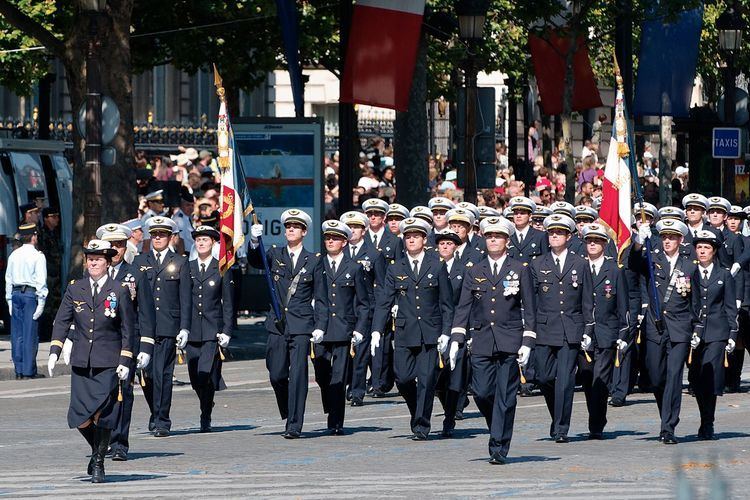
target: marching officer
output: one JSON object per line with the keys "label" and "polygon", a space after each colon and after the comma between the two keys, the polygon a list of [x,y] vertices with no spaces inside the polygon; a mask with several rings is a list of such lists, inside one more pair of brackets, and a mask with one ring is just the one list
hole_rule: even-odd
{"label": "marching officer", "polygon": [[[295,439],[301,437],[308,386],[308,356],[310,352],[311,337],[317,338],[326,331],[328,320],[328,295],[323,260],[319,254],[313,254],[303,247],[303,240],[312,222],[309,214],[297,209],[288,209],[281,214],[281,222],[284,227],[287,244],[284,248],[274,247],[268,250],[265,257],[274,281],[274,289],[282,311],[282,318],[277,318],[273,310],[268,314],[265,325],[268,332],[266,355],[266,364],[275,394],[281,418],[287,421],[283,437],[287,439]],[[249,264],[260,269],[264,268],[257,238],[263,235],[263,224],[254,224],[251,228],[251,236],[248,258]]]}
{"label": "marching officer", "polygon": [[536,295],[536,322],[537,334],[534,358],[536,376],[551,417],[550,435],[557,443],[567,443],[571,417],[574,392],[576,360],[584,337],[593,335],[593,293],[591,275],[587,262],[583,258],[567,249],[567,245],[575,228],[575,223],[570,217],[556,213],[544,220],[551,251],[532,262],[531,267]]}
{"label": "marching officer", "polygon": [[592,336],[584,334],[582,341],[582,348],[589,356],[579,354],[579,362],[589,415],[589,439],[599,440],[603,438],[603,431],[606,424],[607,402],[617,351],[616,344],[621,332],[627,333],[630,327],[629,323],[631,302],[625,272],[612,257],[605,256],[605,250],[610,239],[607,231],[602,225],[593,223],[583,226],[581,231],[586,247],[588,263],[591,271],[594,303],[593,318],[595,323]]}
{"label": "marching officer", "polygon": [[434,231],[442,231],[448,227],[448,222],[446,216],[447,211],[455,208],[455,204],[447,198],[443,197],[433,197],[428,202],[428,207],[432,213],[432,222]]}
{"label": "marching officer", "polygon": [[435,252],[425,252],[425,244],[430,228],[426,222],[415,218],[407,218],[402,223],[401,232],[404,236],[405,254],[397,263],[388,267],[384,285],[377,297],[378,302],[373,320],[371,349],[377,349],[381,341],[381,333],[385,328],[392,306],[397,305],[394,363],[397,387],[407,403],[411,416],[411,428],[414,440],[426,440],[430,430],[430,423],[439,358],[438,351],[443,352],[447,350],[454,309],[451,286],[446,267]]}
{"label": "marching officer", "polygon": [[449,356],[451,370],[457,369],[461,346],[466,343],[468,333],[472,332],[471,360],[476,404],[486,420],[490,433],[489,446],[490,464],[505,464],[511,441],[516,407],[516,397],[520,381],[520,371],[527,365],[535,340],[535,300],[532,277],[528,265],[510,257],[507,251],[510,236],[515,230],[513,224],[503,218],[493,217],[481,222],[487,248],[487,255],[479,264],[466,268],[459,301],[453,323]]}
{"label": "marching officer", "polygon": [[401,204],[393,203],[388,206],[386,214],[386,219],[387,229],[393,234],[398,237],[400,237],[400,231],[399,226],[401,221],[409,217],[409,210]]}
{"label": "marching officer", "polygon": [[193,249],[194,242],[192,237],[193,227],[192,217],[194,208],[195,197],[187,188],[183,187],[180,194],[180,206],[175,209],[171,217],[177,227],[179,236],[182,246],[181,250],[184,255],[190,254]]}
{"label": "marching officer", "polygon": [[384,258],[388,261],[397,260],[402,254],[402,244],[399,238],[388,230],[384,225],[385,215],[389,209],[389,205],[385,201],[375,198],[367,199],[363,204],[363,210],[369,221],[369,226],[366,236],[375,247],[382,252]]}
{"label": "marching officer", "polygon": [[108,242],[94,239],[90,241],[84,251],[88,276],[72,282],[67,288],[60,307],[55,318],[48,364],[49,375],[52,376],[65,340],[73,326],[77,336],[71,352],[71,396],[67,420],[70,428],[77,428],[91,447],[92,454],[87,471],[93,483],[105,482],[104,458],[109,444],[111,431],[116,426],[118,415],[121,410],[117,391],[129,377],[129,366],[133,356],[131,343],[134,338],[134,327],[136,319],[127,285],[110,278],[107,273],[108,266],[115,251]]}
{"label": "marching officer", "polygon": [[144,277],[151,286],[155,307],[155,342],[150,367],[146,372],[146,383],[143,390],[151,412],[149,423],[149,430],[154,432],[154,437],[165,437],[169,435],[171,424],[170,414],[172,395],[174,366],[176,357],[176,348],[183,349],[188,341],[192,307],[190,270],[185,256],[177,255],[169,246],[172,237],[177,231],[177,227],[172,219],[162,216],[153,216],[144,223],[151,240],[150,250],[135,257],[132,267],[136,283]]}
{"label": "marching officer", "polygon": [[[462,413],[466,399],[466,393],[469,377],[469,357],[466,342],[462,342],[454,358],[452,368],[445,364],[439,372],[436,387],[436,393],[444,409],[444,415],[442,436],[447,438],[452,437],[455,426],[457,413]],[[456,248],[463,243],[458,235],[451,229],[447,228],[442,231],[436,232],[435,237],[438,254],[445,263],[452,288],[454,307],[458,305],[465,271],[475,265],[473,260],[463,261],[456,257]],[[481,254],[478,254],[477,263],[481,258]],[[466,340],[471,339],[468,335]]]}
{"label": "marching officer", "polygon": [[538,204],[536,207],[536,209],[531,216],[531,226],[535,229],[539,231],[544,232],[544,220],[547,216],[552,215],[552,210],[548,207]]}
{"label": "marching officer", "polygon": [[483,205],[477,207],[479,214],[479,221],[481,227],[481,221],[487,218],[492,217],[499,217],[502,215],[499,211],[494,208]]}
{"label": "marching officer", "polygon": [[[750,339],[748,335],[750,328],[750,319],[747,312],[750,307],[750,272],[743,268],[740,272],[742,276],[742,291],[738,290],[741,300],[738,316],[739,329],[736,344],[736,349],[729,355],[729,366],[726,372],[726,392],[740,392],[741,375],[744,361],[744,349],[750,350]],[[727,228],[742,242],[743,250],[747,250],[750,246],[747,237],[742,234],[742,227],[747,216],[746,212],[739,206],[734,205],[731,208],[726,221]]]}
{"label": "marching officer", "polygon": [[[313,333],[314,352],[313,363],[316,381],[320,387],[323,409],[328,416],[327,427],[332,435],[342,435],[346,401],[346,384],[350,355],[364,348],[360,345],[369,329],[371,318],[371,285],[366,271],[363,266],[349,256],[346,251],[347,242],[351,239],[351,230],[348,225],[340,221],[328,220],[322,224],[323,237],[327,255],[323,258],[328,297],[328,323],[325,332],[317,331]],[[360,398],[364,396],[364,386],[361,394]]]}
{"label": "marching officer", "polygon": [[[652,253],[654,287],[650,284],[651,276],[643,247],[645,241],[652,236],[649,224],[642,224],[633,236],[633,247],[629,255],[628,267],[640,274],[645,303],[649,304],[641,328],[645,333],[645,355],[646,366],[661,418],[660,440],[666,444],[674,444],[678,442],[674,434],[679,418],[681,404],[683,372],[691,344],[696,342],[695,326],[698,322],[694,299],[692,277],[695,273],[696,263],[678,250],[689,230],[685,224],[675,219],[662,219],[655,225],[662,241],[662,251]],[[632,341],[630,337],[621,335],[618,344],[620,351]],[[655,287],[659,304],[655,306],[650,293]],[[656,306],[662,314],[660,318],[656,316]]]}
{"label": "marching officer", "polygon": [[543,254],[549,252],[549,247],[546,234],[530,226],[532,214],[537,210],[537,204],[527,197],[518,196],[510,199],[509,206],[511,211],[514,230],[510,236],[510,240],[508,243],[508,253],[510,257],[523,263],[529,264]]}
{"label": "marching officer", "polygon": [[[393,387],[392,363],[385,365],[383,359],[392,359],[392,350],[389,346],[380,352],[381,356],[376,359],[370,355],[370,336],[366,335],[355,351],[355,357],[348,365],[349,397],[352,406],[364,406],[363,400],[367,390],[367,371],[370,366],[372,393],[373,397],[382,397]],[[352,211],[344,213],[339,220],[347,225],[350,232],[348,244],[343,250],[350,258],[361,265],[368,280],[369,300],[368,322],[372,320],[375,303],[374,293],[378,286],[382,286],[385,274],[385,261],[382,255],[368,239],[364,237],[367,231],[369,224],[368,218],[361,212]]]}
{"label": "marching officer", "polygon": [[480,215],[478,208],[473,203],[467,202],[461,202],[456,204],[456,208],[467,211],[473,215],[472,224],[471,228],[469,229],[466,241],[468,245],[480,251],[484,251],[485,249],[483,238],[479,233],[477,225]]}
{"label": "marching officer", "polygon": [[[120,224],[105,224],[97,229],[96,235],[98,239],[109,242],[116,253],[112,255],[112,260],[107,272],[112,279],[126,285],[136,313],[136,321],[133,329],[135,338],[130,342],[134,352],[138,352],[135,365],[132,360],[128,363],[129,373],[128,379],[122,385],[122,408],[110,438],[110,451],[113,461],[127,461],[129,446],[129,433],[134,397],[133,386],[137,370],[143,370],[149,365],[154,349],[155,307],[151,286],[144,274],[137,274],[133,267],[124,260],[131,231],[127,226]],[[65,347],[72,347],[72,341],[77,335],[74,329],[66,340],[63,350],[63,359],[66,360]],[[70,357],[70,351],[68,351],[66,365]],[[145,377],[141,376],[141,382],[145,383]]]}
{"label": "marching officer", "polygon": [[460,239],[460,243],[456,248],[454,252],[456,259],[464,266],[469,262],[478,263],[484,255],[483,251],[478,249],[476,245],[471,244],[470,238],[476,218],[472,211],[462,208],[456,208],[448,211],[446,215],[451,231],[455,232]]}
{"label": "marching officer", "polygon": [[190,330],[185,348],[187,355],[187,364],[191,385],[199,398],[200,406],[200,432],[204,433],[211,432],[211,420],[215,391],[225,389],[221,375],[221,349],[228,348],[234,322],[234,311],[233,307],[234,285],[231,272],[220,273],[218,260],[212,256],[212,249],[220,237],[219,230],[209,226],[198,226],[191,235],[198,258],[189,262],[192,296],[192,308]]}
{"label": "marching officer", "polygon": [[5,276],[5,295],[11,320],[11,347],[16,379],[35,378],[42,376],[37,374],[36,356],[38,349],[38,320],[43,312],[48,292],[47,285],[46,259],[43,253],[37,250],[38,229],[36,224],[19,225],[19,234],[23,245],[12,252],[8,258]]}
{"label": "marching officer", "polygon": [[696,248],[698,263],[692,278],[698,288],[693,294],[699,316],[691,346],[694,352],[689,357],[690,369],[695,371],[694,375],[695,397],[699,408],[701,421],[697,438],[704,440],[715,440],[714,424],[717,396],[723,395],[724,383],[724,367],[728,362],[728,356],[735,348],[738,330],[736,301],[738,296],[734,280],[729,271],[718,265],[716,255],[720,244],[715,234],[709,231],[699,231],[692,240]]}

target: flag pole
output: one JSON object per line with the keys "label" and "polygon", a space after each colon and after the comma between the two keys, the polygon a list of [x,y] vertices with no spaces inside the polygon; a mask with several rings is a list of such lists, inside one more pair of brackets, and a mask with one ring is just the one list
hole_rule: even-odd
{"label": "flag pole", "polygon": [[[272,279],[265,248],[263,242],[262,237],[258,237],[258,250],[263,263],[265,280],[268,288],[271,302],[271,306],[276,318],[277,327],[283,334],[283,318],[280,305]],[[226,131],[225,137],[220,131],[218,139],[219,158],[217,160],[220,167],[224,165],[229,166],[229,153],[233,155],[241,172],[244,172],[241,157],[233,151],[229,152],[229,131]],[[214,74],[214,81],[217,95],[222,103],[226,104],[225,91],[222,80],[215,64],[213,64]],[[253,224],[259,224],[258,218],[253,206],[252,202],[248,202],[245,211],[245,216],[251,213]]]}
{"label": "flag pole", "polygon": [[[634,185],[636,198],[640,206],[641,223],[645,222],[646,218],[645,213],[643,192],[638,178],[638,174],[634,159],[634,154],[635,150],[631,130],[628,124],[626,104],[623,99],[622,107],[623,113],[622,119],[625,130],[626,144],[618,143],[618,147],[623,149],[617,153],[624,159],[626,156],[629,169],[631,173],[631,178]],[[651,250],[652,250],[650,238],[647,238],[644,243],[646,250],[646,256],[649,275],[649,280],[650,302],[652,303],[656,327],[660,332],[662,329],[662,317],[661,306],[654,278],[654,270]],[[619,68],[616,55],[614,55],[614,59],[616,83],[616,96],[618,91],[624,95],[624,89],[623,80]],[[616,127],[617,115],[613,123]]]}

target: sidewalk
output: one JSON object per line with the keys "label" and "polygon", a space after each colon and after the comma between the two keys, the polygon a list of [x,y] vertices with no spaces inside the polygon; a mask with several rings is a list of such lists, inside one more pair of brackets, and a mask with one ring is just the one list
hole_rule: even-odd
{"label": "sidewalk", "polygon": [[[264,316],[247,318],[239,318],[238,327],[234,332],[229,348],[225,350],[226,362],[259,359],[264,359],[267,333],[263,326]],[[15,370],[11,356],[11,344],[9,335],[0,335],[0,380],[15,380]],[[50,346],[50,342],[41,342],[39,346],[37,361],[38,373],[47,375],[47,362]],[[55,366],[55,376],[70,374],[70,368],[61,361]]]}

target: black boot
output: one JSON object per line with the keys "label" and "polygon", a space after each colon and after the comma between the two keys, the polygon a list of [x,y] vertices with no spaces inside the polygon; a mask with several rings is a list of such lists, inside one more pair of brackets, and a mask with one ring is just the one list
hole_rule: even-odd
{"label": "black boot", "polygon": [[95,440],[94,463],[91,481],[93,483],[102,483],[105,481],[104,460],[110,440],[111,430],[98,427],[96,429]]}
{"label": "black boot", "polygon": [[92,475],[95,459],[95,439],[96,427],[93,423],[88,426],[84,428],[78,428],[79,433],[80,433],[91,447],[91,457],[87,467],[87,474]]}

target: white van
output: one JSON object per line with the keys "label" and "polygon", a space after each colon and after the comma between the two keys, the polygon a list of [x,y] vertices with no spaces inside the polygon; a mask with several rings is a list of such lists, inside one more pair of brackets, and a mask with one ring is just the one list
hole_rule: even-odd
{"label": "white van", "polygon": [[[18,207],[23,204],[32,202],[41,197],[47,199],[46,206],[58,206],[60,211],[60,229],[64,252],[62,258],[61,283],[65,286],[67,282],[72,234],[72,169],[64,155],[65,143],[60,141],[54,141],[0,138],[0,280],[3,292],[5,288],[4,280],[7,258],[12,249],[12,239],[17,230],[20,215]],[[3,319],[7,319],[7,306],[4,299],[0,304],[0,309]]]}

